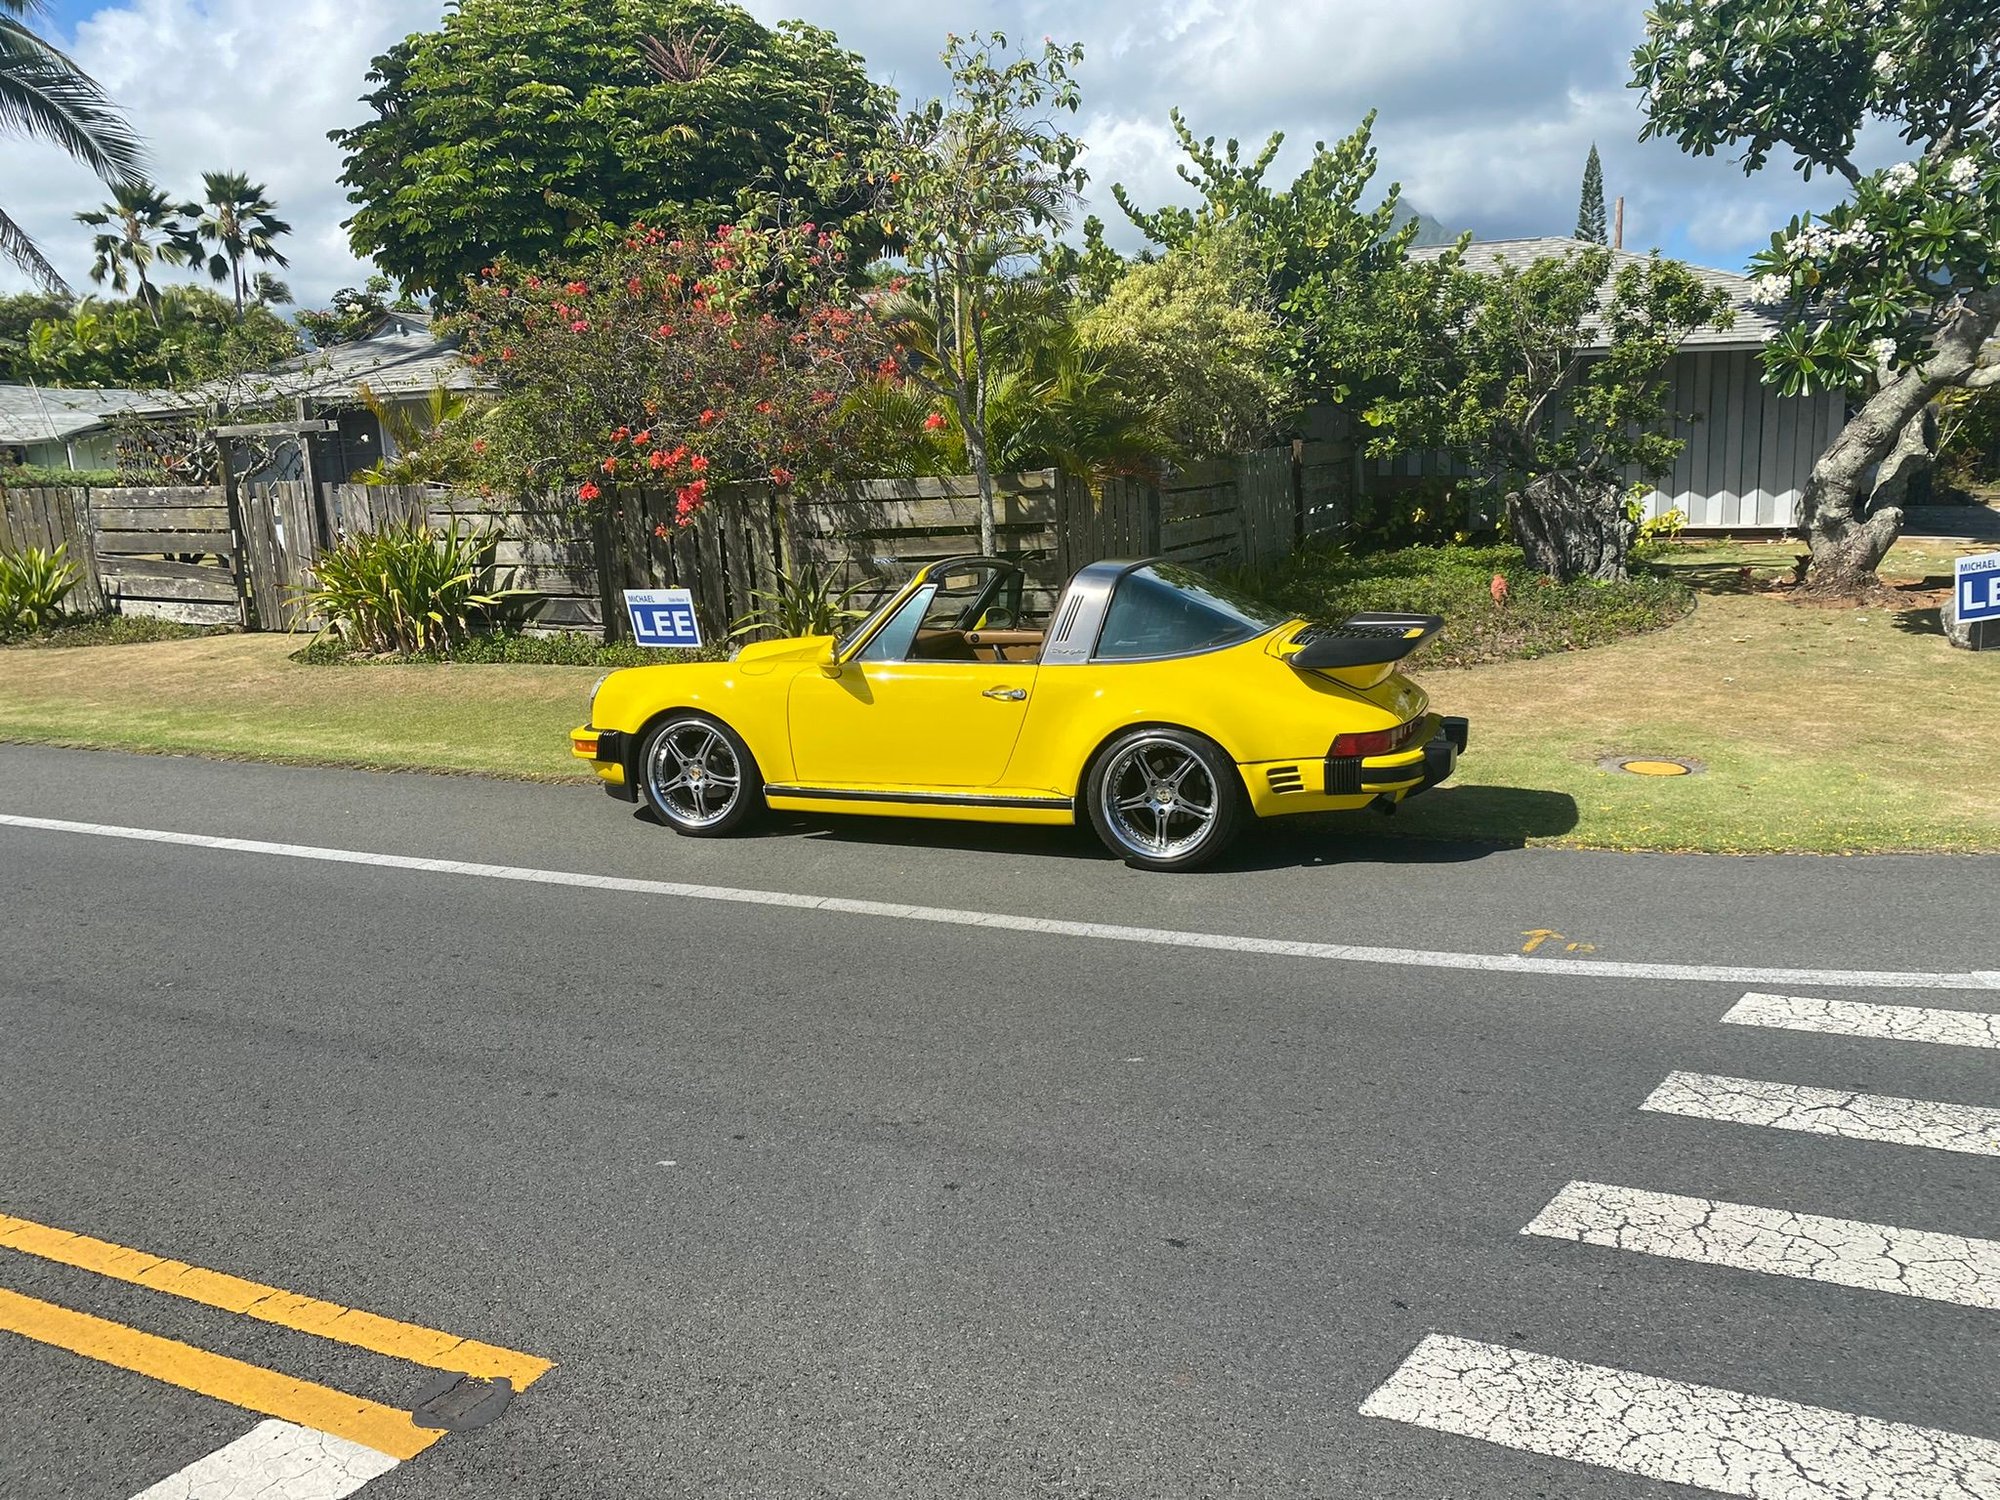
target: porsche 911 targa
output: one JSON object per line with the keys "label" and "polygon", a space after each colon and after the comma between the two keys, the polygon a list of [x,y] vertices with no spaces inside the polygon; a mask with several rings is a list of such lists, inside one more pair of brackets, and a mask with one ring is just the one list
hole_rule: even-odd
{"label": "porsche 911 targa", "polygon": [[1249,818],[1395,805],[1449,777],[1467,741],[1467,720],[1431,714],[1427,695],[1397,669],[1443,623],[1433,615],[1361,614],[1329,628],[1286,616],[1181,566],[1161,560],[1093,562],[1075,574],[1043,626],[1023,617],[1026,578],[1014,563],[971,556],[931,564],[846,633],[749,644],[728,662],[683,662],[620,670],[601,680],[571,746],[621,798],[646,801],[660,821],[688,836],[725,835],[769,809],[1042,824],[1090,820],[1105,844],[1134,867],[1188,869],[1218,856]]}

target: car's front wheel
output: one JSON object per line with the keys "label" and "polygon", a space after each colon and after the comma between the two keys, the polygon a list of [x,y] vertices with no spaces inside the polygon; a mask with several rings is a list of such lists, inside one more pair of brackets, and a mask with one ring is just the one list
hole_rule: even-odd
{"label": "car's front wheel", "polygon": [[1235,766],[1215,743],[1182,729],[1151,728],[1131,731],[1113,742],[1094,760],[1086,786],[1086,799],[1093,826],[1106,846],[1134,867],[1162,871],[1190,870],[1221,855],[1240,828],[1245,800]]}
{"label": "car's front wheel", "polygon": [[720,721],[691,712],[670,715],[649,734],[639,756],[641,791],[656,816],[679,833],[699,837],[720,836],[740,829],[763,808],[763,781],[748,747],[734,731]]}

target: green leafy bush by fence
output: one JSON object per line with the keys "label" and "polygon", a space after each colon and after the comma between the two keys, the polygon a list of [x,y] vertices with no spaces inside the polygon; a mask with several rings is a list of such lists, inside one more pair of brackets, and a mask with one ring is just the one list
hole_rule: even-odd
{"label": "green leafy bush by fence", "polygon": [[318,583],[301,595],[307,613],[325,619],[324,630],[354,650],[403,654],[446,653],[477,631],[498,623],[523,592],[490,586],[497,532],[463,528],[457,523],[438,529],[411,518],[349,537],[319,556],[316,565]]}
{"label": "green leafy bush by fence", "polygon": [[0,638],[44,632],[62,616],[62,605],[79,580],[75,567],[68,561],[66,545],[60,545],[51,552],[34,546],[15,553],[0,553]]}

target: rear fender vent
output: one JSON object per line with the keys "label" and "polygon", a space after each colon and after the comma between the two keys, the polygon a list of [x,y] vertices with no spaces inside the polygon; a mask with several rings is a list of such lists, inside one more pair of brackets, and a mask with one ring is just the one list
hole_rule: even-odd
{"label": "rear fender vent", "polygon": [[1303,790],[1303,775],[1301,767],[1296,765],[1269,768],[1267,775],[1270,790],[1275,794],[1297,793]]}

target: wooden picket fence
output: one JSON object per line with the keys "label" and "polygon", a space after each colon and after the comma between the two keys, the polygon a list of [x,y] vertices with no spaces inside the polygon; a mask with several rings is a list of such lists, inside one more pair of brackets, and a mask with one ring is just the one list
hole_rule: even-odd
{"label": "wooden picket fence", "polygon": [[[718,486],[693,526],[677,526],[670,492],[612,488],[588,511],[417,488],[275,484],[212,487],[10,491],[0,497],[0,549],[67,544],[82,576],[74,606],[274,631],[316,626],[304,603],[320,556],[346,539],[404,519],[476,530],[492,540],[497,584],[531,594],[529,628],[617,635],[623,632],[622,589],[686,587],[693,593],[705,633],[717,639],[779,585],[781,572],[812,560],[866,597],[898,584],[927,562],[979,551],[979,488],[970,476],[854,482],[822,495],[780,495],[763,485]],[[996,549],[1029,575],[1029,608],[1047,610],[1076,569],[1105,556],[1160,556],[1204,568],[1275,563],[1306,537],[1337,531],[1344,518],[1348,456],[1333,445],[1299,444],[1190,467],[1156,482],[1114,478],[1094,484],[1053,469],[997,478]]]}

